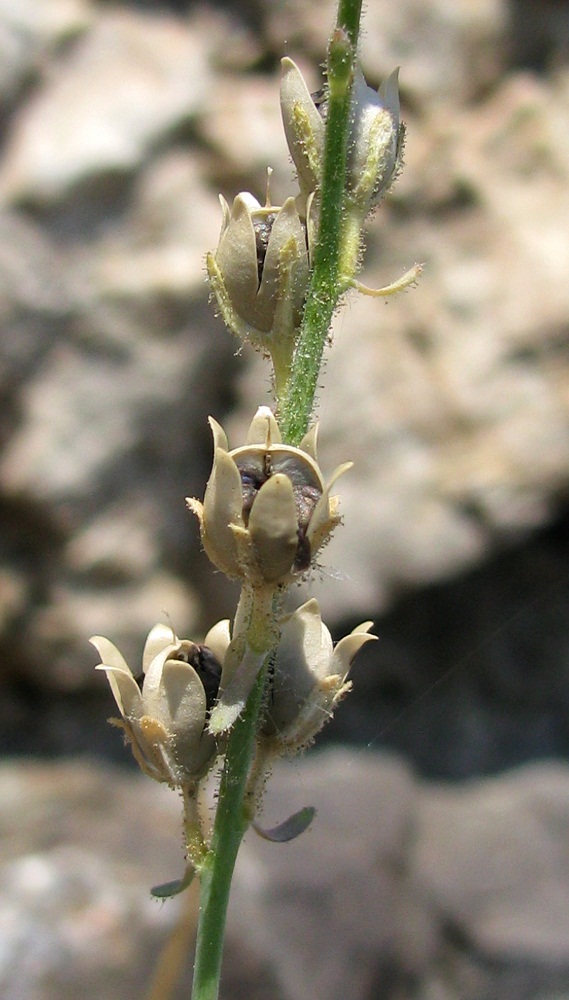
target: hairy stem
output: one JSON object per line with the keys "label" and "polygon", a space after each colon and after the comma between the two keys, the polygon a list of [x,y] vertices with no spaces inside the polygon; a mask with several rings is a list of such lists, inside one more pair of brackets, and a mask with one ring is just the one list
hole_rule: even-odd
{"label": "hairy stem", "polygon": [[211,847],[200,869],[200,907],[196,946],[192,1000],[218,1000],[226,918],[231,882],[239,846],[249,823],[249,817],[244,813],[243,802],[250,765],[254,750],[257,720],[262,702],[265,674],[263,670],[256,681],[244,711],[232,730],[229,738],[219,796]]}
{"label": "hairy stem", "polygon": [[[265,652],[264,661],[242,712],[232,729],[228,739],[210,850],[199,867],[200,885],[200,909],[197,935],[192,1000],[217,1000],[219,988],[226,918],[231,882],[238,850],[244,834],[254,817],[248,792],[248,783],[255,756],[256,735],[263,702],[267,667],[272,658],[279,632],[273,621],[267,615],[267,594],[245,594],[250,610],[245,620],[239,619],[245,630],[247,648],[254,647]],[[276,617],[276,598],[272,618]]]}
{"label": "hairy stem", "polygon": [[340,0],[337,24],[329,45],[327,69],[328,83],[328,100],[318,238],[314,255],[313,270],[301,329],[288,384],[279,406],[280,426],[284,442],[297,445],[305,434],[312,414],[324,350],[334,311],[344,288],[340,271],[340,260],[343,240],[344,204],[347,154],[350,125],[351,96],[362,0]]}

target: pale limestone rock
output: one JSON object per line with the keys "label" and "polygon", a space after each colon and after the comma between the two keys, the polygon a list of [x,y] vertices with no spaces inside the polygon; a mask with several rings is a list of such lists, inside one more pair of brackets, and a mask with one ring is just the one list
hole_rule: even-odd
{"label": "pale limestone rock", "polygon": [[72,49],[67,58],[58,62],[51,80],[27,104],[9,136],[0,177],[0,199],[51,203],[66,195],[78,183],[108,172],[128,173],[136,169],[152,147],[171,130],[195,116],[205,97],[208,73],[198,39],[189,26],[174,17],[160,16],[138,16],[133,10],[108,11]]}

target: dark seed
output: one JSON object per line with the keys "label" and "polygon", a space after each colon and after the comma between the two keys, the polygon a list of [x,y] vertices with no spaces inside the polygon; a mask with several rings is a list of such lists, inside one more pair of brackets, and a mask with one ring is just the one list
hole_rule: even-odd
{"label": "dark seed", "polygon": [[203,685],[206,697],[206,706],[208,711],[213,707],[218,693],[222,669],[221,665],[209,647],[192,643],[189,651],[181,651],[176,658],[189,663],[196,671]]}
{"label": "dark seed", "polygon": [[310,568],[311,560],[311,548],[310,543],[303,528],[298,528],[298,545],[293,568],[296,573],[303,573]]}
{"label": "dark seed", "polygon": [[258,280],[260,285],[262,278],[264,265],[269,241],[273,225],[278,213],[269,213],[261,219],[257,219],[253,221],[253,226],[255,234],[258,274]]}
{"label": "dark seed", "polygon": [[311,94],[311,97],[315,105],[315,106],[323,120],[326,121],[328,108],[327,92],[323,89],[321,89]]}
{"label": "dark seed", "polygon": [[249,517],[253,504],[257,494],[269,477],[270,473],[263,472],[256,466],[239,468],[242,486],[242,514],[245,525],[248,526]]}

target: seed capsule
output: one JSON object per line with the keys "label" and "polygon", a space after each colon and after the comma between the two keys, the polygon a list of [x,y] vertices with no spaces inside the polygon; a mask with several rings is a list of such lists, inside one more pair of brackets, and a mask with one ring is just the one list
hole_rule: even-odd
{"label": "seed capsule", "polygon": [[316,459],[316,432],[313,428],[297,448],[283,445],[276,420],[268,407],[260,407],[250,427],[247,445],[230,451],[225,433],[217,422],[211,419],[215,448],[214,462],[203,505],[196,500],[188,500],[189,506],[199,517],[204,548],[215,565],[230,577],[248,579],[253,586],[278,586],[289,583],[306,571],[339,522],[337,498],[328,495],[337,476],[350,467],[350,462],[338,468],[326,486]]}

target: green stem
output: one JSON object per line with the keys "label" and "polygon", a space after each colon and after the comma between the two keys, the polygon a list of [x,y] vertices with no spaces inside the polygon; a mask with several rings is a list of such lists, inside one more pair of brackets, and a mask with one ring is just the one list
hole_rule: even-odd
{"label": "green stem", "polygon": [[318,236],[310,286],[289,382],[279,407],[279,423],[284,442],[298,445],[307,430],[313,409],[323,353],[335,308],[342,290],[339,262],[342,247],[346,167],[350,125],[351,93],[356,56],[362,0],[340,0],[337,22],[328,50],[328,102]]}
{"label": "green stem", "polygon": [[[297,444],[307,430],[313,407],[323,352],[335,307],[342,290],[340,269],[346,165],[350,123],[350,104],[362,0],[340,0],[337,23],[328,51],[328,105],[318,239],[314,259],[314,266],[302,327],[289,381],[280,402],[280,424],[284,442]],[[211,847],[200,867],[200,909],[196,946],[192,1000],[218,1000],[226,918],[231,882],[238,850],[251,818],[251,798],[254,790],[247,785],[254,759],[257,725],[263,702],[266,671],[272,650],[268,648],[265,664],[256,680],[244,710],[232,730],[228,739]]]}
{"label": "green stem", "polygon": [[214,1000],[218,998],[226,918],[231,882],[239,846],[250,821],[243,802],[255,746],[257,722],[263,698],[265,670],[261,670],[249,697],[246,707],[230,734],[227,747],[211,846],[206,858],[200,869],[200,907],[196,946],[192,1000]]}
{"label": "green stem", "polygon": [[336,28],[344,29],[348,37],[355,53],[357,49],[362,5],[362,0],[340,0],[339,4]]}

